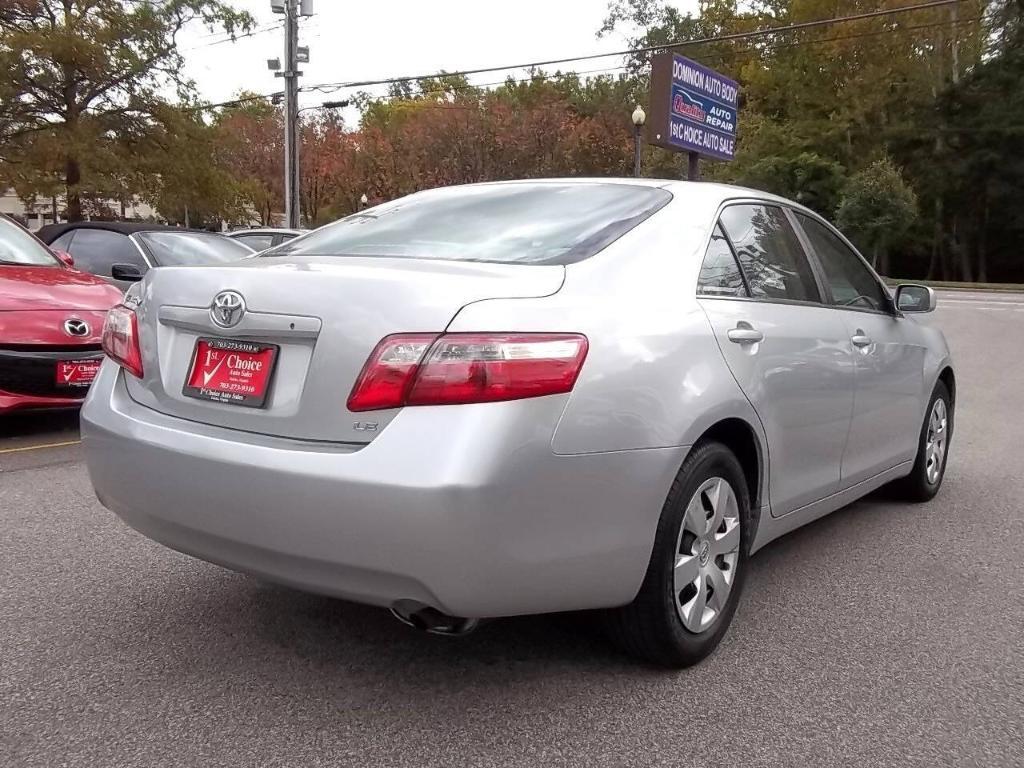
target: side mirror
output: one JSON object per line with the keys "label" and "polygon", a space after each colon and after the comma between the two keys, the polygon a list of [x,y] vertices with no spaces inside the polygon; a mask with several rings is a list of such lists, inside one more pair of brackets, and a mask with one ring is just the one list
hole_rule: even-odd
{"label": "side mirror", "polygon": [[58,249],[52,249],[54,254],[66,267],[74,267],[74,260],[70,253],[66,251]]}
{"label": "side mirror", "polygon": [[937,300],[935,292],[932,288],[923,285],[906,284],[897,286],[895,294],[895,303],[898,310],[905,313],[923,313],[932,312],[936,308]]}
{"label": "side mirror", "polygon": [[111,266],[111,275],[115,280],[137,282],[143,278],[143,274],[137,265],[123,263],[116,263]]}

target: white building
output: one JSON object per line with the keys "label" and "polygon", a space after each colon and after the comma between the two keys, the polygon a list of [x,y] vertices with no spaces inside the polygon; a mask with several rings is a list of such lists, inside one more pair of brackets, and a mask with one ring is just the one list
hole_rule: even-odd
{"label": "white building", "polygon": [[[36,230],[44,225],[66,220],[59,215],[65,210],[66,202],[64,195],[51,199],[38,198],[34,206],[29,207],[19,198],[13,189],[6,189],[0,197],[0,212],[13,217],[25,224],[30,230]],[[135,199],[124,207],[124,216],[120,215],[121,204],[116,201],[108,201],[109,208],[117,214],[119,219],[128,220],[145,220],[158,218],[156,211],[149,205]]]}

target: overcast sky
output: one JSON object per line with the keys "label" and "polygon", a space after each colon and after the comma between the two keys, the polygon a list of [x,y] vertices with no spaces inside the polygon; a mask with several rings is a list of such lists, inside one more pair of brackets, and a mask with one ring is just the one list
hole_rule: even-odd
{"label": "overcast sky", "polygon": [[[344,80],[370,80],[447,70],[470,69],[624,49],[625,35],[620,31],[598,40],[596,34],[607,13],[607,0],[512,0],[503,3],[485,0],[314,0],[315,15],[301,21],[300,44],[311,47],[311,63],[302,67],[301,86]],[[235,42],[221,42],[223,34],[213,35],[197,25],[180,39],[189,74],[197,83],[201,96],[213,102],[229,100],[243,89],[265,94],[281,89],[283,83],[266,68],[266,58],[283,57],[283,30],[270,28],[281,24],[282,16],[270,12],[270,0],[234,0],[234,6],[249,11],[257,21],[258,34]],[[609,58],[563,67],[580,71],[621,66],[622,60]],[[301,106],[313,106],[324,100],[344,98],[346,90],[334,95],[307,93],[300,95]],[[501,81],[507,73],[489,73],[471,78],[477,84]],[[697,0],[676,0],[675,5],[684,9],[696,9]],[[370,91],[384,94],[386,87],[378,87]],[[523,70],[514,70],[513,76],[524,76]]]}

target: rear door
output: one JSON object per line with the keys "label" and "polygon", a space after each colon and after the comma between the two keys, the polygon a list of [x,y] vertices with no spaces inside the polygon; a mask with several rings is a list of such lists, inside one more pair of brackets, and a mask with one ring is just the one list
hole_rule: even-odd
{"label": "rear door", "polygon": [[866,263],[838,233],[824,222],[798,212],[795,218],[822,270],[827,298],[844,324],[855,362],[855,395],[852,422],[842,464],[842,487],[849,487],[912,458],[916,450],[922,415],[921,398],[926,350],[915,322],[894,312],[886,289]]}
{"label": "rear door", "polygon": [[821,303],[821,288],[791,223],[782,207],[756,202],[730,204],[722,212],[707,251],[698,284],[699,301],[708,316],[727,364],[760,418],[769,445],[769,495],[773,515],[782,515],[834,493],[839,488],[841,463],[853,402],[853,362],[846,328],[838,314]]}

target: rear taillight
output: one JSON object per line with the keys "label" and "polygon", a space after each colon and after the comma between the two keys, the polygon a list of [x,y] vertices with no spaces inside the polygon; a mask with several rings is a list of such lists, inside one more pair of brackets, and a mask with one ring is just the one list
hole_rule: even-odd
{"label": "rear taillight", "polygon": [[576,334],[516,333],[491,334],[452,333],[444,335],[399,334],[387,337],[377,345],[363,369],[348,400],[349,411],[363,411],[417,405],[461,404],[513,400],[568,392],[572,390],[588,351],[587,337]]}
{"label": "rear taillight", "polygon": [[106,355],[116,362],[135,377],[142,378],[143,370],[136,313],[133,309],[122,304],[111,308],[106,315],[102,336],[102,348]]}
{"label": "rear taillight", "polygon": [[376,346],[363,368],[354,386],[347,403],[350,411],[365,411],[398,407],[403,405],[419,364],[424,354],[437,337],[437,334],[397,334],[386,337]]}

